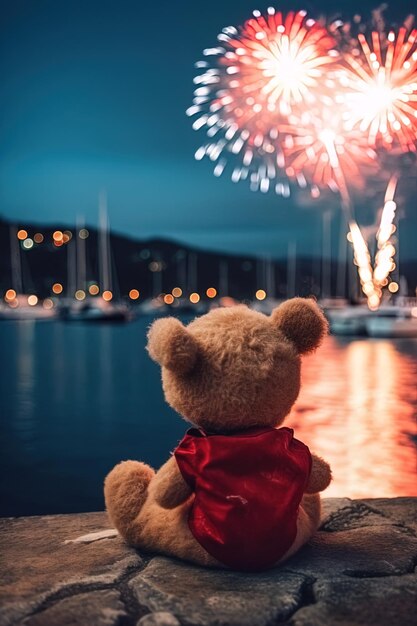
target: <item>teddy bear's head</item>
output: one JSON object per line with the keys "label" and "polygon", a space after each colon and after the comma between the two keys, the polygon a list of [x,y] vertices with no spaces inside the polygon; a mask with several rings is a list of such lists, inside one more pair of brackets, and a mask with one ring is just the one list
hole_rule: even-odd
{"label": "teddy bear's head", "polygon": [[151,358],[161,365],[163,386],[167,402],[187,420],[209,432],[230,432],[256,426],[275,426],[280,424],[289,412],[298,395],[300,387],[300,355],[310,352],[317,348],[328,328],[326,319],[314,301],[295,297],[275,309],[269,317],[241,305],[233,307],[216,309],[194,320],[186,328],[178,319],[170,317],[157,320],[151,326],[148,336],[148,350]]}

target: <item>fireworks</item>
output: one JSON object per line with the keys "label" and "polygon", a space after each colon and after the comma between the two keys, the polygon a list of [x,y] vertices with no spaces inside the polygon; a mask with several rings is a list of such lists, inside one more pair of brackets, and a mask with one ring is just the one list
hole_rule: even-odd
{"label": "fireworks", "polygon": [[[285,17],[270,7],[266,18],[258,12],[240,28],[228,27],[218,36],[220,46],[205,50],[204,55],[215,62],[201,61],[196,66],[204,71],[194,79],[197,85],[193,104],[186,113],[196,117],[192,127],[196,130],[205,128],[208,142],[196,151],[196,159],[206,156],[216,163],[214,170],[216,176],[221,175],[227,164],[227,157],[236,155],[238,161],[230,173],[233,181],[249,179],[253,190],[267,191],[273,187],[278,194],[289,195],[289,187],[286,174],[283,142],[292,129],[290,116],[295,112],[319,103],[326,69],[332,65],[336,54],[333,49],[335,42],[326,29],[307,17],[305,12],[290,13]],[[305,180],[299,175],[298,181],[302,186]]]}
{"label": "fireworks", "polygon": [[186,113],[194,118],[193,129],[205,131],[207,140],[195,153],[197,159],[209,158],[214,164],[214,174],[219,177],[228,167],[232,181],[248,180],[253,191],[270,192],[289,197],[292,184],[309,189],[313,197],[318,197],[322,189],[328,188],[340,195],[348,222],[362,286],[371,308],[377,308],[388,275],[393,266],[394,247],[390,241],[396,207],[393,197],[397,182],[396,176],[389,184],[378,235],[378,250],[373,271],[368,247],[355,220],[350,190],[363,187],[371,168],[378,168],[378,157],[381,149],[398,155],[417,150],[417,30],[403,27],[397,31],[383,32],[382,20],[378,21],[377,28],[367,36],[362,32],[348,40],[343,35],[351,31],[338,22],[327,26],[308,17],[305,11],[285,15],[270,7],[264,16],[258,10],[242,27],[226,27],[218,37],[218,46],[204,50],[205,59],[196,65],[200,72],[195,81],[194,102]]}
{"label": "fireworks", "polygon": [[417,30],[412,30],[408,37],[405,28],[400,28],[397,36],[391,31],[381,42],[381,33],[373,32],[370,46],[362,33],[358,37],[361,54],[357,57],[350,53],[345,56],[345,68],[339,72],[342,89],[342,101],[346,102],[345,124],[346,132],[358,126],[362,133],[367,133],[369,143],[374,146],[380,144],[389,149],[397,142],[403,151],[411,150],[415,151],[417,128]]}

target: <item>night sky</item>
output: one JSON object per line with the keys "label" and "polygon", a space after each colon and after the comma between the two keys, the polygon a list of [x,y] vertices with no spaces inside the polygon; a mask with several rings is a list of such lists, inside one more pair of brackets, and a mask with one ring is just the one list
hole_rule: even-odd
{"label": "night sky", "polygon": [[[149,2],[121,0],[11,0],[3,2],[0,41],[1,66],[0,95],[0,215],[17,221],[73,223],[77,214],[85,215],[88,223],[97,223],[97,197],[100,189],[107,188],[112,229],[137,237],[166,236],[206,248],[262,254],[285,255],[288,239],[297,239],[299,250],[319,255],[320,203],[314,209],[297,207],[294,199],[282,200],[271,194],[253,194],[245,182],[235,185],[227,177],[215,179],[209,161],[197,162],[192,158],[201,138],[193,131],[185,112],[192,99],[194,62],[200,59],[202,49],[216,44],[216,36],[224,26],[242,23],[254,8],[265,9],[268,5],[246,0],[213,0],[205,2]],[[313,2],[274,4],[283,8],[306,8],[315,17],[322,10],[334,15],[335,2],[320,0]],[[377,1],[337,2],[337,7],[346,16],[374,8]],[[416,258],[417,246],[407,227],[402,250],[403,255]],[[396,0],[394,19],[400,20],[412,11],[412,2]],[[414,204],[405,208],[410,225],[416,225]],[[337,211],[338,201],[334,196],[333,206]]]}

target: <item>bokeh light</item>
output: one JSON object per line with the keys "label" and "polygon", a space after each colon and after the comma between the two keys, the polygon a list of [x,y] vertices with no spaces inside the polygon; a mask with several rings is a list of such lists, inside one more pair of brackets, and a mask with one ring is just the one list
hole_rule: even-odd
{"label": "bokeh light", "polygon": [[140,294],[139,290],[135,289],[131,289],[129,292],[129,297],[131,300],[135,300],[139,299],[140,295]]}
{"label": "bokeh light", "polygon": [[7,301],[11,301],[15,299],[17,295],[16,291],[13,289],[8,289],[5,294],[5,300]]}
{"label": "bokeh light", "polygon": [[102,295],[103,300],[107,302],[111,301],[113,297],[113,293],[109,290],[105,290]]}
{"label": "bokeh light", "polygon": [[52,290],[54,294],[61,294],[63,291],[63,285],[60,283],[54,283],[52,286]]}

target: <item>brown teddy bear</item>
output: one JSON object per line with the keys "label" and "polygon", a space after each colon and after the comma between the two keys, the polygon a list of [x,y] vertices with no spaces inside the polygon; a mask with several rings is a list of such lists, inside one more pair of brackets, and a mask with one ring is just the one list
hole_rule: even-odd
{"label": "brown teddy bear", "polygon": [[294,298],[275,309],[269,317],[243,306],[216,309],[184,326],[178,319],[169,317],[155,321],[149,330],[148,349],[151,358],[161,365],[163,388],[167,402],[193,425],[167,462],[156,472],[144,463],[133,461],[121,462],[110,472],[105,481],[105,500],[110,519],[127,542],[141,549],[165,554],[208,566],[227,567],[240,570],[259,570],[271,567],[292,555],[309,540],[318,527],[320,518],[320,492],[330,484],[331,472],[327,463],[309,452],[308,447],[293,437],[292,429],[278,427],[291,410],[300,390],[300,356],[317,348],[328,329],[325,317],[313,300]]}

